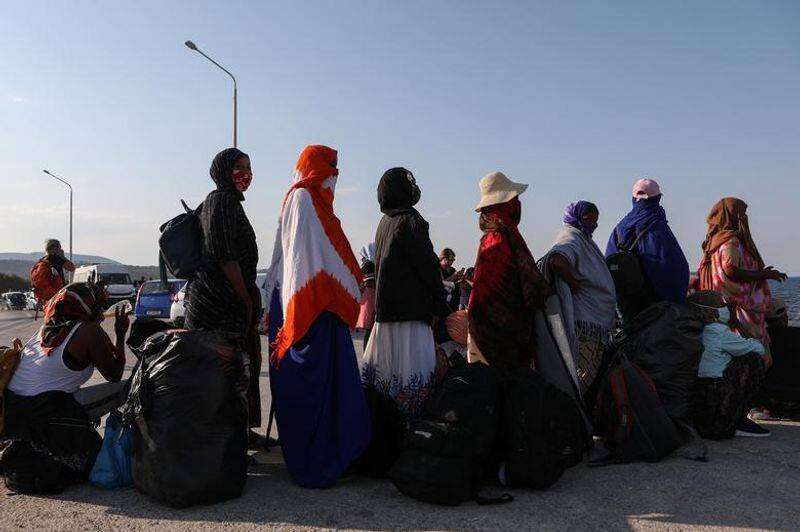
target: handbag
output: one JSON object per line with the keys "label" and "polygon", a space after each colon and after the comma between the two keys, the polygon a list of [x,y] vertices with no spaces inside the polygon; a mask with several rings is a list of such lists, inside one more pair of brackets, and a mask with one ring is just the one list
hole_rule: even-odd
{"label": "handbag", "polygon": [[106,489],[113,489],[133,486],[131,461],[132,427],[125,424],[121,413],[115,410],[110,413],[107,420],[101,449],[89,476],[89,480],[93,485]]}

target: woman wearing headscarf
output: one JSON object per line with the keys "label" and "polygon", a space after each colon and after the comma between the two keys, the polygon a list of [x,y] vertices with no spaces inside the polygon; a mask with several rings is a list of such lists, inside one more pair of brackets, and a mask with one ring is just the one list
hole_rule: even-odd
{"label": "woman wearing headscarf", "polygon": [[592,202],[578,201],[567,206],[563,216],[563,225],[552,248],[542,260],[542,271],[559,296],[565,324],[572,350],[576,358],[575,362],[581,395],[585,393],[596,377],[616,316],[616,295],[613,280],[606,264],[604,255],[591,236],[598,225],[599,210]]}
{"label": "woman wearing headscarf", "polygon": [[304,149],[297,163],[293,184],[284,198],[268,283],[268,293],[276,294],[269,318],[269,329],[273,331],[270,376],[275,415],[286,465],[295,482],[306,488],[324,488],[332,485],[368,445],[370,434],[369,414],[359,376],[358,365],[350,330],[355,327],[359,312],[360,285],[362,278],[358,263],[333,208],[335,187],[339,173],[337,152],[327,146],[313,145]]}
{"label": "woman wearing headscarf", "polygon": [[617,287],[617,297],[624,324],[628,323],[640,312],[652,304],[662,301],[681,303],[685,302],[690,277],[688,263],[680,246],[669,226],[664,209],[660,205],[662,194],[656,181],[645,178],[634,183],[632,195],[632,210],[618,223],[609,239],[605,254],[607,258],[616,253],[634,245],[632,251],[637,256],[642,269],[645,283],[643,289],[634,294],[624,295],[621,287]]}
{"label": "woman wearing headscarf", "polygon": [[[258,250],[254,231],[243,208],[244,192],[249,188],[253,177],[249,156],[236,148],[229,148],[217,153],[210,166],[210,176],[217,188],[209,193],[200,207],[199,217],[203,236],[203,256],[206,263],[187,284],[185,299],[185,327],[190,330],[210,330],[225,331],[237,336],[241,346],[248,353],[250,378],[248,394],[250,428],[261,426],[259,382],[261,363],[260,338],[256,329],[261,309],[261,296],[255,283],[258,258]],[[251,445],[261,440],[252,430],[250,435]]]}
{"label": "woman wearing headscarf", "polygon": [[[770,343],[765,321],[765,315],[770,303],[771,295],[767,280],[784,281],[788,276],[770,266],[766,267],[751,234],[747,214],[747,204],[739,199],[730,197],[721,199],[713,207],[707,219],[708,227],[706,238],[702,246],[703,256],[699,269],[700,289],[719,291],[729,305],[735,305],[735,315],[731,315],[731,325],[743,336],[759,339],[766,348]],[[768,350],[765,361],[770,362]]]}
{"label": "woman wearing headscarf", "polygon": [[521,204],[518,196],[527,189],[527,185],[515,183],[499,172],[493,172],[482,178],[480,183],[481,199],[475,210],[480,213],[479,225],[483,233],[475,266],[473,287],[468,308],[469,328],[468,348],[470,361],[480,361],[505,369],[531,367],[536,348],[534,317],[535,311],[544,308],[544,300],[549,288],[518,228],[521,218]]}
{"label": "woman wearing headscarf", "polygon": [[387,170],[383,175],[378,186],[377,195],[383,216],[376,231],[376,322],[362,360],[362,380],[366,386],[393,399],[409,424],[417,416],[432,387],[436,365],[436,348],[431,326],[435,317],[444,318],[450,313],[447,303],[438,260],[430,240],[428,223],[414,207],[422,195],[412,173],[404,168],[398,167]]}
{"label": "woman wearing headscarf", "polygon": [[361,261],[361,271],[363,278],[361,286],[360,310],[356,328],[364,331],[364,345],[367,345],[374,324],[375,312],[375,269],[374,258],[375,246],[373,242],[362,247],[360,251]]}
{"label": "woman wearing headscarf", "polygon": [[[21,354],[6,389],[1,391],[6,424],[0,423],[0,436],[10,439],[12,443],[1,455],[0,468],[10,489],[29,493],[56,492],[71,484],[86,480],[101,447],[101,439],[94,425],[104,415],[123,402],[121,379],[125,364],[125,338],[129,322],[126,314],[117,308],[114,326],[116,342],[112,342],[101,326],[107,299],[106,293],[100,286],[89,283],[72,283],[61,289],[45,305],[44,325],[24,346],[16,339],[16,348]],[[83,387],[96,368],[108,383]]]}

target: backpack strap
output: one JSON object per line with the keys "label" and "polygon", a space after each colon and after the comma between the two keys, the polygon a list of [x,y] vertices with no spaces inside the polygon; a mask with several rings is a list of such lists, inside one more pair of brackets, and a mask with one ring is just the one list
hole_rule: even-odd
{"label": "backpack strap", "polygon": [[[648,224],[643,230],[636,235],[632,243],[628,246],[623,246],[624,251],[630,252],[633,251],[640,240],[651,228],[659,219],[655,219]],[[620,245],[619,234],[617,234],[618,248]]]}

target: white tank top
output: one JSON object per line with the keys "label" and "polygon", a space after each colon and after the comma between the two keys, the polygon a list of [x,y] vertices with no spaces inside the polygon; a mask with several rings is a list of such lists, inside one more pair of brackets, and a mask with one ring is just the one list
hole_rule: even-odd
{"label": "white tank top", "polygon": [[63,363],[63,354],[67,345],[82,323],[78,323],[72,329],[65,340],[48,355],[43,352],[38,332],[25,344],[20,361],[8,386],[11,391],[19,395],[31,396],[50,391],[76,392],[92,375],[94,367],[91,363],[84,369],[80,371],[71,370]]}

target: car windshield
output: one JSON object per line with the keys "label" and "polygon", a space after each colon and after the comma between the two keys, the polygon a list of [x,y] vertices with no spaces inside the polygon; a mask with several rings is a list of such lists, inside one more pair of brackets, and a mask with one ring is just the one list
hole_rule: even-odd
{"label": "car windshield", "polygon": [[100,275],[100,279],[107,285],[127,285],[132,284],[129,274],[125,273],[104,273]]}
{"label": "car windshield", "polygon": [[21,293],[11,293],[7,294],[8,301],[9,300],[16,303],[16,302],[25,301],[25,296]]}
{"label": "car windshield", "polygon": [[143,284],[141,291],[141,295],[150,295],[167,292],[167,290],[162,289],[161,282],[159,281],[150,281]]}
{"label": "car windshield", "polygon": [[161,281],[155,280],[157,281],[147,281],[142,287],[140,295],[152,295],[169,292],[174,293],[181,289],[186,283],[186,281],[170,281],[169,284],[170,288],[167,290],[162,289]]}

